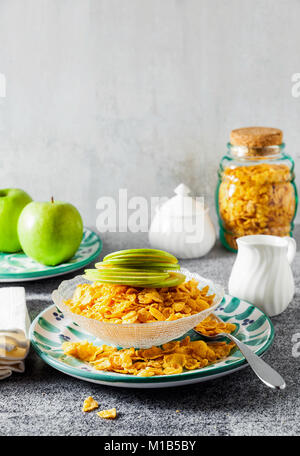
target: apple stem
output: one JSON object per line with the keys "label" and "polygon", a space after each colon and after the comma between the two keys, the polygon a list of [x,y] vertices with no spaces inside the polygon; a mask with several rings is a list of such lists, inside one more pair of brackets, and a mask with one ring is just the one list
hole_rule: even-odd
{"label": "apple stem", "polygon": [[54,199],[52,195],[51,198],[51,203],[54,203]]}

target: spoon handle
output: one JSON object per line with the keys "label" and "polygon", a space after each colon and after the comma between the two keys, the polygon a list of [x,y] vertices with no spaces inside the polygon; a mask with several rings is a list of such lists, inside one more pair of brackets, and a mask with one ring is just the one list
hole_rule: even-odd
{"label": "spoon handle", "polygon": [[286,383],[279,373],[277,372],[257,355],[245,344],[238,339],[234,336],[226,333],[226,337],[230,338],[238,347],[257,376],[268,386],[272,388],[279,389],[283,389],[286,387]]}

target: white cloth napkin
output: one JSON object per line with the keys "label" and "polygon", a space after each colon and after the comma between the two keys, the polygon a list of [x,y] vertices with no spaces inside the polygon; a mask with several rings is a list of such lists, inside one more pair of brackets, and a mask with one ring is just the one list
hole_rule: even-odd
{"label": "white cloth napkin", "polygon": [[24,372],[25,368],[24,361],[28,353],[30,344],[28,336],[30,321],[26,305],[25,294],[25,289],[21,287],[0,288],[0,380],[9,377],[14,372]]}

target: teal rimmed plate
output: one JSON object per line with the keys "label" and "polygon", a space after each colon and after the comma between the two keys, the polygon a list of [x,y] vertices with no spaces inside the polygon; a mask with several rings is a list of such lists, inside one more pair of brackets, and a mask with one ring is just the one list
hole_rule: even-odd
{"label": "teal rimmed plate", "polygon": [[[33,347],[39,355],[47,364],[64,373],[85,381],[119,387],[138,388],[155,388],[177,386],[209,380],[230,374],[248,365],[240,350],[233,350],[229,357],[204,368],[173,375],[149,377],[142,377],[101,371],[97,371],[87,364],[72,357],[64,355],[61,349],[61,344],[66,341],[74,341],[87,340],[101,346],[102,341],[87,333],[75,323],[67,319],[55,305],[51,305],[37,316],[30,327],[30,337]],[[226,295],[219,307],[215,313],[226,322],[236,323],[237,327],[235,334],[257,354],[262,355],[270,346],[273,340],[274,334],[273,326],[269,318],[259,309],[245,301]],[[193,340],[201,338],[195,332],[191,331],[184,336],[190,335]]]}
{"label": "teal rimmed plate", "polygon": [[14,282],[44,279],[68,273],[80,269],[86,265],[97,259],[102,249],[102,242],[99,236],[94,232],[86,228],[84,228],[83,238],[79,248],[73,258],[67,262],[54,267],[46,266],[38,263],[21,252],[12,254],[0,253],[0,282]]}

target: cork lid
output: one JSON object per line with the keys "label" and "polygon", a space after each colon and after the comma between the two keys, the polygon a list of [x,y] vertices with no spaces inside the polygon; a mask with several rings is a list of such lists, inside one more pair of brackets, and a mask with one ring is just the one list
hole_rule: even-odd
{"label": "cork lid", "polygon": [[278,145],[282,144],[283,134],[280,129],[268,127],[247,127],[236,129],[231,131],[230,140],[230,144],[238,146],[245,146],[253,148],[261,148],[269,146]]}

